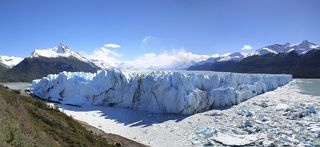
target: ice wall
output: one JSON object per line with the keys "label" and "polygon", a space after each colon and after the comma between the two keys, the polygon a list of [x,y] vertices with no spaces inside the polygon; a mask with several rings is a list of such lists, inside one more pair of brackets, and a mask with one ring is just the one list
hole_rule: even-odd
{"label": "ice wall", "polygon": [[192,114],[205,111],[210,109],[234,105],[239,103],[252,97],[274,89],[278,87],[286,84],[292,80],[292,76],[283,74],[276,75],[270,74],[244,74],[234,73],[212,72],[194,72],[162,71],[139,73],[131,73],[118,70],[109,70],[107,71],[99,71],[95,74],[76,72],[72,73],[68,72],[63,72],[59,74],[49,75],[41,79],[33,81],[32,85],[34,94],[42,98],[61,101],[63,103],[67,103],[83,105],[97,105],[121,107],[158,113]]}

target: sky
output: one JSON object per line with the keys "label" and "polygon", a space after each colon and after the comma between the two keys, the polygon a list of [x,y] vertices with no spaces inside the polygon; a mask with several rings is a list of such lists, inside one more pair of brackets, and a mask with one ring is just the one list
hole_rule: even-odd
{"label": "sky", "polygon": [[199,58],[208,55],[228,53],[240,51],[250,52],[250,50],[257,49],[270,44],[291,42],[295,43],[307,40],[320,44],[320,0],[314,0],[134,0],[26,0],[0,0],[0,55],[27,56],[35,49],[49,48],[56,46],[61,42],[67,43],[72,50],[91,55],[99,54],[102,49],[106,49],[105,45],[111,44],[118,45],[106,53],[122,60],[132,60],[150,58],[157,56],[164,56],[184,54]]}

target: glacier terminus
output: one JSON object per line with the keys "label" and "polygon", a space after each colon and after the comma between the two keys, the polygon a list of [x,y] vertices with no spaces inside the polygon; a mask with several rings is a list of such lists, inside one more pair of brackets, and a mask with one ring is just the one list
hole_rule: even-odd
{"label": "glacier terminus", "polygon": [[45,99],[60,101],[66,103],[80,105],[92,105],[121,107],[157,113],[167,113],[184,114],[188,115],[216,108],[220,108],[235,105],[252,97],[277,88],[286,84],[292,80],[292,75],[280,74],[275,75],[269,74],[245,74],[235,73],[213,72],[165,71],[141,72],[126,72],[116,69],[109,70],[101,70],[96,73],[68,72],[62,72],[59,74],[52,74],[40,79],[33,81],[32,88],[35,95]]}

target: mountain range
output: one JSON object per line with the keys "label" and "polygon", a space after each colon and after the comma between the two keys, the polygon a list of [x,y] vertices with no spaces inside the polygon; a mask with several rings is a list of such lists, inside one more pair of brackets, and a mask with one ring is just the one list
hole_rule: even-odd
{"label": "mountain range", "polygon": [[[284,73],[293,74],[294,77],[307,78],[320,78],[320,46],[319,46],[306,40],[296,44],[289,44],[291,43],[267,45],[250,53],[235,52],[222,55],[218,55],[202,59],[204,61],[183,63],[171,67],[175,69],[200,70],[248,73]],[[30,56],[24,58],[8,56],[0,56],[0,81],[17,81],[28,82],[45,76],[49,74],[53,74],[65,71],[76,72],[74,71],[91,72],[95,72],[98,70],[112,68],[109,64],[97,59],[92,60],[85,57],[79,53],[72,50],[65,44],[61,43],[56,47],[45,49],[37,49],[32,52]],[[129,65],[122,65],[115,68],[123,68]],[[132,69],[136,69],[133,66]]]}
{"label": "mountain range", "polygon": [[286,44],[277,44],[266,46],[257,50],[249,55],[259,55],[274,54],[285,53],[294,52],[300,55],[302,55],[306,53],[311,50],[316,49],[320,49],[320,46],[317,45],[306,40],[305,40],[300,43],[296,44],[284,43]]}
{"label": "mountain range", "polygon": [[279,74],[284,73],[291,74],[297,78],[320,78],[320,46],[305,40],[300,43],[296,44],[292,44],[288,43],[284,44],[277,44],[266,46],[255,51],[251,53],[239,60],[234,60],[220,61],[212,62],[212,59],[199,63],[195,64],[187,69],[190,70],[200,70],[219,71],[228,72],[251,73],[266,73]]}

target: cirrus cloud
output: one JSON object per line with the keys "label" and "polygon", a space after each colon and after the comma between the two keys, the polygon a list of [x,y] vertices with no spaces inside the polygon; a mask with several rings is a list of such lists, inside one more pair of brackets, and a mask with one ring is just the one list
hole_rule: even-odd
{"label": "cirrus cloud", "polygon": [[152,40],[154,38],[151,36],[146,36],[142,39],[142,43],[146,43]]}

